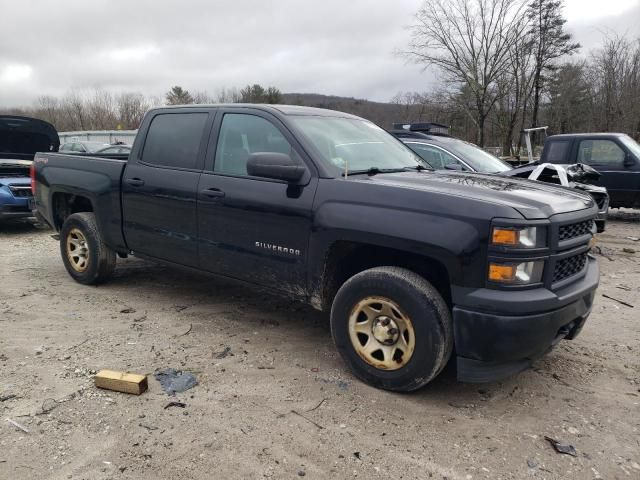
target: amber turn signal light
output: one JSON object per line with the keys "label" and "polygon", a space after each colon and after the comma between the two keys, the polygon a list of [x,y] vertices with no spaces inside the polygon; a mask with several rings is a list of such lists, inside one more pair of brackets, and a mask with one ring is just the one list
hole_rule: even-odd
{"label": "amber turn signal light", "polygon": [[516,270],[516,265],[506,265],[490,263],[489,268],[489,280],[497,282],[511,282],[515,280]]}
{"label": "amber turn signal light", "polygon": [[519,242],[519,233],[517,230],[509,229],[497,228],[493,228],[492,235],[492,243],[495,245],[504,245],[517,246]]}

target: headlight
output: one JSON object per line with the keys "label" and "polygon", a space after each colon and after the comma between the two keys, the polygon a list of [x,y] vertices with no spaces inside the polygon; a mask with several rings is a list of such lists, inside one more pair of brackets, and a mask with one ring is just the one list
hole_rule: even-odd
{"label": "headlight", "polygon": [[490,262],[488,277],[489,281],[510,285],[522,285],[533,284],[541,282],[544,265],[544,261],[527,261],[529,262],[511,263],[513,262],[505,263]]}
{"label": "headlight", "polygon": [[492,232],[491,241],[492,245],[519,248],[541,248],[546,246],[546,227],[493,227]]}

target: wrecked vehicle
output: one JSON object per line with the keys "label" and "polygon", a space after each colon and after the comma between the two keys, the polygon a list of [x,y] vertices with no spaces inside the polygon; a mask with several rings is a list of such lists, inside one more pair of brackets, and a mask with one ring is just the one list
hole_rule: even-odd
{"label": "wrecked vehicle", "polygon": [[33,178],[36,208],[58,232],[62,260],[72,279],[89,286],[106,281],[114,271],[117,257],[133,255],[239,280],[305,302],[330,313],[331,332],[339,353],[357,377],[379,388],[410,392],[428,383],[440,373],[454,352],[459,380],[477,382],[501,378],[523,370],[561,340],[576,337],[590,313],[599,278],[597,261],[589,254],[597,208],[591,196],[557,186],[514,178],[433,169],[395,138],[369,121],[344,113],[304,106],[234,105],[163,107],[147,112],[128,158],[89,156],[37,154]]}
{"label": "wrecked vehicle", "polygon": [[26,117],[7,115],[0,115],[0,221],[33,216],[31,205],[31,189],[29,172],[35,153],[39,151],[54,152],[58,150],[59,140],[57,132],[52,125],[42,120]]}
{"label": "wrecked vehicle", "polygon": [[579,134],[564,134],[548,136],[545,140],[540,162],[565,165],[586,164],[601,174],[596,184],[606,188],[610,199],[610,207],[615,208],[640,208],[640,144],[627,135],[618,133],[583,133]]}
{"label": "wrecked vehicle", "polygon": [[[475,145],[449,135],[447,126],[435,123],[394,123],[393,128],[390,132],[408,146],[435,169],[443,169],[496,174],[508,176],[513,176],[557,184],[589,193],[598,204],[599,214],[596,220],[598,232],[604,232],[609,203],[609,197],[606,188],[594,185],[600,176],[595,170],[580,164],[574,165],[567,169],[565,174],[558,176],[558,170],[566,171],[561,167],[555,168],[552,164],[542,172],[538,171],[532,179],[531,175],[541,163],[535,162],[514,168],[510,165]],[[527,143],[530,151],[530,139]],[[590,171],[587,175],[585,167]]]}
{"label": "wrecked vehicle", "polygon": [[609,205],[609,196],[606,188],[595,184],[601,176],[599,172],[587,165],[582,164],[566,165],[557,165],[548,163],[534,162],[523,166],[518,167],[503,173],[505,175],[552,183],[584,191],[592,196],[598,206],[598,215],[595,220],[598,233],[604,232]]}

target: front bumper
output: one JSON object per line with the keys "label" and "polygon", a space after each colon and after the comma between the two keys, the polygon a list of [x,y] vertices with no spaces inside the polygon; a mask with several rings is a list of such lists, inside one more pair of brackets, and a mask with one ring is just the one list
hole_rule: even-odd
{"label": "front bumper", "polygon": [[[0,220],[20,218],[32,217],[33,213],[31,208],[32,202],[31,197],[18,197],[14,196],[9,187],[4,185],[0,187]],[[22,187],[25,185],[19,184],[15,184]]]}
{"label": "front bumper", "polygon": [[33,217],[33,213],[29,207],[29,202],[23,202],[23,204],[10,204],[0,205],[0,221],[9,219],[24,218]]}
{"label": "front bumper", "polygon": [[[546,353],[563,338],[572,339],[579,333],[591,311],[599,276],[597,262],[590,256],[585,274],[578,280],[554,292],[544,288],[540,288],[508,293],[487,289],[481,289],[465,293],[464,298],[473,302],[466,305],[456,305],[453,309],[454,334],[459,381],[484,382],[500,379],[526,369],[533,361]],[[491,311],[468,307],[469,304],[491,306]]]}

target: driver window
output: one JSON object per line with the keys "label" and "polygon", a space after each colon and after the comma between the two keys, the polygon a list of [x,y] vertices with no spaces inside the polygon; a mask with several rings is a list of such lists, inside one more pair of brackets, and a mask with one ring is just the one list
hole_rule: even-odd
{"label": "driver window", "polygon": [[625,155],[624,151],[612,140],[600,139],[594,140],[582,140],[579,145],[577,162],[581,163],[619,168],[623,167]]}
{"label": "driver window", "polygon": [[232,175],[247,176],[246,165],[250,155],[257,152],[270,152],[287,154],[292,158],[296,158],[295,152],[288,141],[274,125],[264,118],[248,114],[225,114],[220,129],[216,151],[214,167],[214,172]]}

